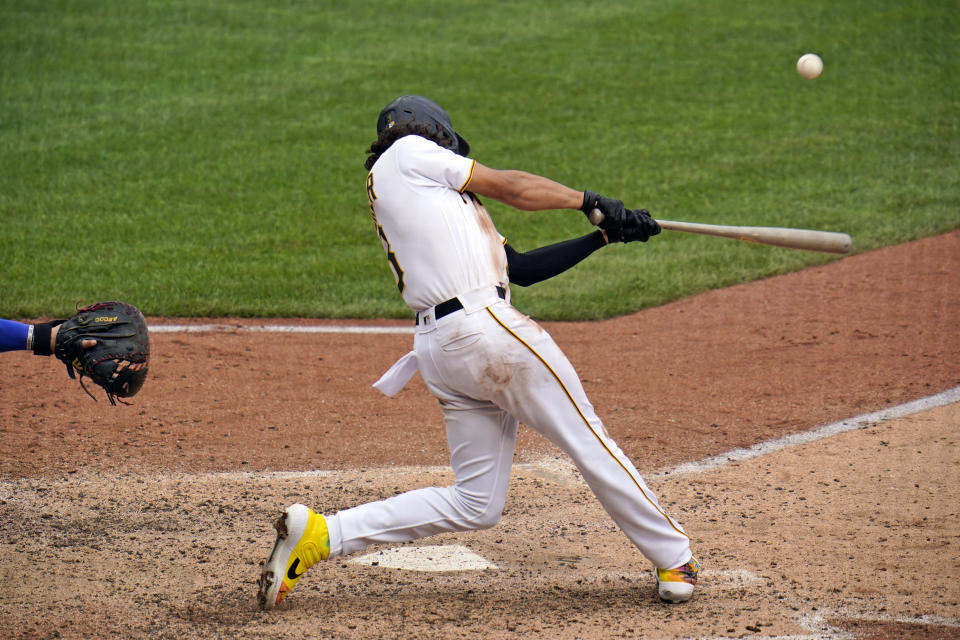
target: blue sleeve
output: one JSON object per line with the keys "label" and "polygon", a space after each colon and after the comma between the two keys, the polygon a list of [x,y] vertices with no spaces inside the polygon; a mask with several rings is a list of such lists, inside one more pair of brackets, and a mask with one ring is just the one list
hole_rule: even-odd
{"label": "blue sleeve", "polygon": [[10,320],[0,319],[0,352],[16,350],[23,350],[27,349],[27,339],[30,325]]}

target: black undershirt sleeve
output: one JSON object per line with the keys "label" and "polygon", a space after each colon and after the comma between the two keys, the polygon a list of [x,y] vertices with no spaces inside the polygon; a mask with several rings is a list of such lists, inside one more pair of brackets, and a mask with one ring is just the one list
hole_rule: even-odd
{"label": "black undershirt sleeve", "polygon": [[541,247],[521,254],[508,244],[504,245],[507,258],[509,279],[511,283],[521,286],[528,286],[555,276],[575,265],[606,244],[602,231],[598,230],[584,236]]}

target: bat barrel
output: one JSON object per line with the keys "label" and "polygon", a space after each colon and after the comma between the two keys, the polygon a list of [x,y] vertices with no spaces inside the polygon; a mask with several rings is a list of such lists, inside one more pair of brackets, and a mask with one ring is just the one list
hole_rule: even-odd
{"label": "bat barrel", "polygon": [[733,226],[658,220],[661,228],[671,230],[730,238],[785,248],[808,250],[842,254],[848,253],[852,244],[850,236],[844,233],[792,228],[770,227]]}
{"label": "bat barrel", "polygon": [[[848,234],[836,232],[776,227],[732,226],[662,220],[657,220],[658,224],[664,229],[729,238],[786,248],[818,251],[842,254],[849,252],[852,242]],[[597,209],[593,209],[588,216],[591,224],[598,225],[604,220],[604,214]]]}

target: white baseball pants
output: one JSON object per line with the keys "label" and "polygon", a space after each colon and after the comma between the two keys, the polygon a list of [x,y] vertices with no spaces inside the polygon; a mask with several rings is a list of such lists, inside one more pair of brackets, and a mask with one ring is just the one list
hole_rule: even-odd
{"label": "white baseball pants", "polygon": [[599,501],[623,532],[657,568],[675,568],[691,559],[689,539],[680,525],[666,515],[630,460],[609,437],[586,396],[575,370],[553,340],[539,325],[487,290],[459,297],[466,308],[435,321],[428,312],[418,327],[413,347],[421,376],[439,401],[445,417],[450,460],[455,477],[454,486],[423,488],[326,516],[331,538],[331,556],[355,553],[374,543],[399,543],[440,533],[487,528],[496,524],[504,507],[519,421],[538,432],[568,454]]}

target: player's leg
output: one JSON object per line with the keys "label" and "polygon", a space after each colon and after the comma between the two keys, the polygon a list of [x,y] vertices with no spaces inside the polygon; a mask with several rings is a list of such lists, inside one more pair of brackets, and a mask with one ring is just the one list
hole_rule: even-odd
{"label": "player's leg", "polygon": [[609,436],[586,395],[575,371],[564,354],[545,331],[525,316],[507,305],[496,305],[489,310],[491,318],[500,327],[498,354],[502,362],[511,362],[513,383],[496,389],[492,400],[543,435],[569,455],[598,499],[613,519],[640,551],[659,568],[679,567],[691,559],[689,539],[680,525],[667,515],[630,460]]}
{"label": "player's leg", "polygon": [[[666,514],[631,462],[609,436],[587,399],[578,377],[567,359],[547,333],[523,315],[501,304],[491,311],[491,315],[510,338],[501,346],[499,360],[515,362],[511,376],[520,384],[503,385],[498,403],[516,414],[519,419],[541,433],[568,453],[599,500],[614,520],[641,551],[657,567],[656,578],[660,599],[675,603],[687,601],[692,597],[700,567],[690,550],[689,540],[681,527]],[[523,353],[533,357],[521,363]]]}
{"label": "player's leg", "polygon": [[327,518],[330,531],[331,555],[345,555],[360,551],[373,543],[399,543],[442,533],[493,527],[499,520],[505,501],[517,432],[517,420],[492,405],[480,409],[464,410],[444,409],[451,464],[455,477],[455,484],[447,487],[431,487],[414,490],[383,500],[347,509]]}
{"label": "player's leg", "polygon": [[516,419],[487,403],[469,409],[445,407],[446,428],[455,484],[449,487],[416,489],[391,498],[354,507],[326,517],[301,504],[292,505],[285,510],[276,524],[277,536],[274,546],[264,565],[259,585],[259,600],[262,608],[272,609],[286,596],[306,570],[321,559],[360,551],[371,544],[404,542],[440,533],[491,527],[498,521],[504,505],[518,426]]}

